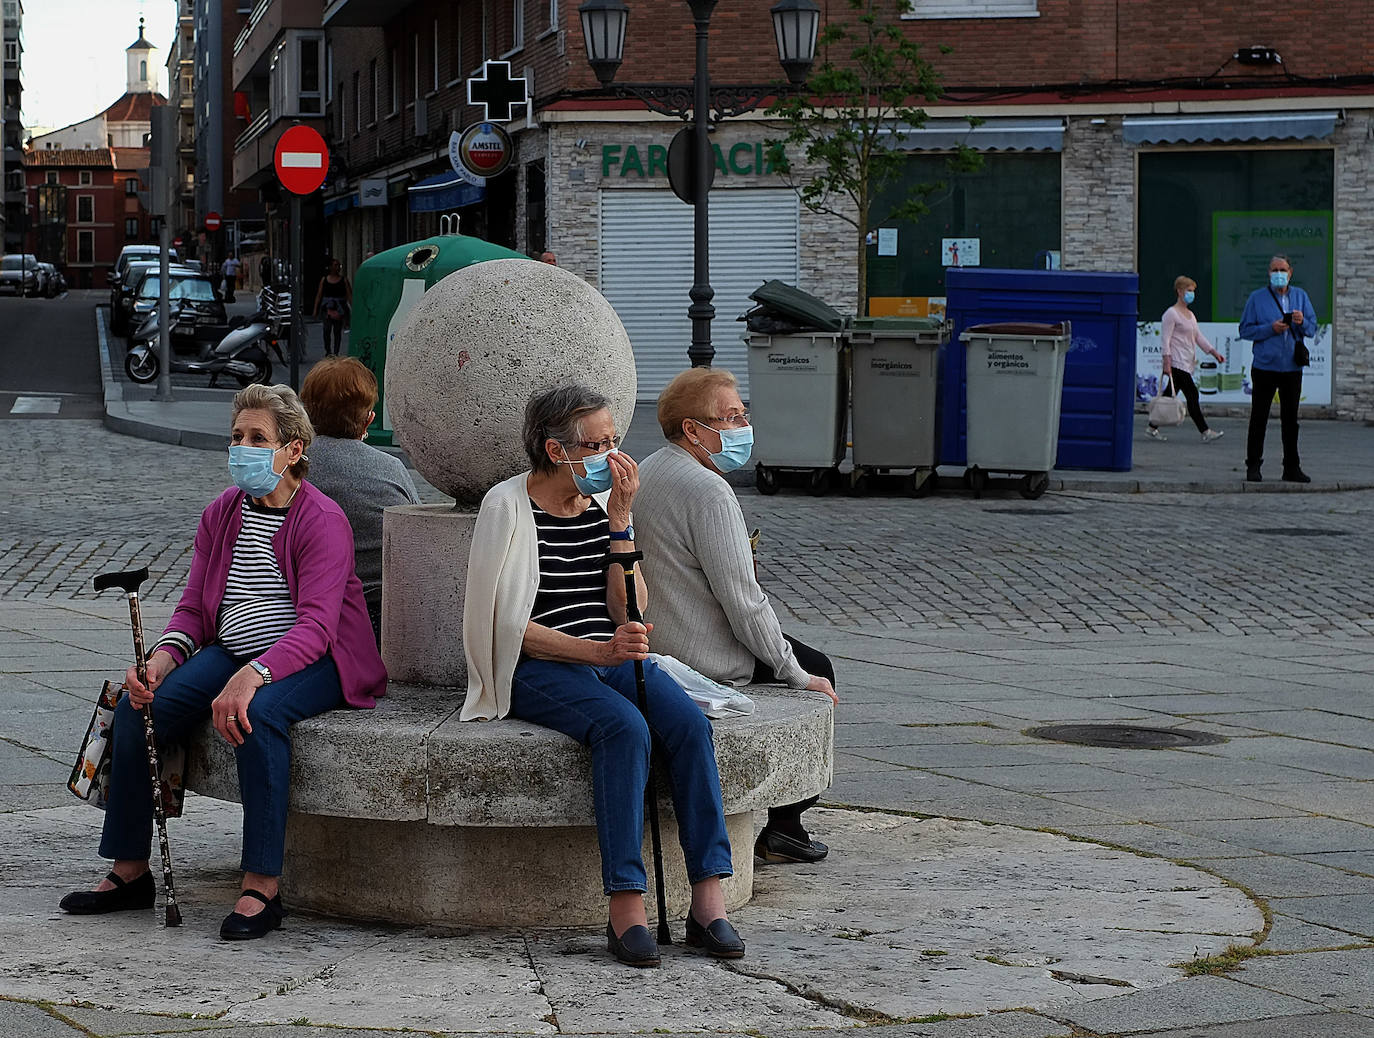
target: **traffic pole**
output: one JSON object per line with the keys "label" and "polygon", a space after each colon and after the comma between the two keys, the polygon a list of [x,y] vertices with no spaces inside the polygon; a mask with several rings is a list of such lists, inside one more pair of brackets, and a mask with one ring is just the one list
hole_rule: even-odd
{"label": "traffic pole", "polygon": [[299,391],[299,369],[304,340],[302,252],[303,254],[302,201],[300,194],[293,194],[291,208],[290,252],[292,307],[292,317],[290,341],[290,385],[293,391]]}
{"label": "traffic pole", "polygon": [[171,370],[169,284],[169,272],[170,228],[166,216],[161,219],[159,233],[159,282],[158,315],[159,338],[158,343],[159,365],[158,384],[155,400],[170,401],[172,397],[170,376]]}

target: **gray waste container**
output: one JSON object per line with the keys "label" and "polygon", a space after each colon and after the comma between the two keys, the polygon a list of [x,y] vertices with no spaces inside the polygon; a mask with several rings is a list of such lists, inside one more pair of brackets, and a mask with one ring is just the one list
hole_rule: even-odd
{"label": "gray waste container", "polygon": [[959,337],[966,347],[967,471],[964,477],[977,496],[986,484],[988,472],[1022,474],[1021,493],[1028,498],[1037,498],[1048,488],[1048,473],[1055,463],[1066,355],[1071,341],[1071,326],[1065,322],[1057,325],[1023,323],[989,324],[970,327]]}
{"label": "gray waste container", "polygon": [[843,332],[806,331],[782,335],[750,334],[748,356],[751,423],[755,429],[756,486],[762,494],[776,493],[783,473],[801,473],[812,493],[823,493],[836,481],[838,464],[844,455],[847,387]]}
{"label": "gray waste container", "polygon": [[851,400],[851,433],[854,469],[851,475],[851,488],[858,493],[866,488],[870,474],[911,469],[904,482],[908,493],[922,496],[934,490],[937,459],[939,349],[948,337],[947,325],[938,318],[896,317],[853,318],[848,332],[852,375]]}

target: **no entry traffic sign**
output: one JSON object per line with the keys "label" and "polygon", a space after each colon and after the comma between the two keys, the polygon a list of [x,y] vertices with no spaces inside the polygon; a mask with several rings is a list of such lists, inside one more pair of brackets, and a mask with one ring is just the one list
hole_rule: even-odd
{"label": "no entry traffic sign", "polygon": [[310,194],[320,187],[328,173],[328,150],[324,140],[318,132],[306,126],[293,126],[286,131],[278,141],[275,151],[275,169],[282,186],[290,192],[300,195]]}
{"label": "no entry traffic sign", "polygon": [[204,225],[206,230],[211,232],[219,230],[222,225],[222,220],[221,215],[217,212],[212,211],[206,214]]}

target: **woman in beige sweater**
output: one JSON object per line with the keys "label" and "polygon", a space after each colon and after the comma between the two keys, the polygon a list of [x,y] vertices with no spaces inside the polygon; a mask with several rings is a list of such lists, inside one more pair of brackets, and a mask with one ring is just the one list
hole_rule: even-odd
{"label": "woman in beige sweater", "polygon": [[[741,467],[749,458],[753,434],[733,375],[721,369],[693,368],[675,377],[658,400],[658,420],[668,444],[640,465],[641,486],[636,502],[646,578],[658,589],[645,614],[654,629],[654,650],[676,657],[712,679],[733,684],[776,683],[823,692],[836,702],[833,665],[824,654],[784,634],[755,574],[752,552],[742,510],[723,474]],[[817,801],[813,799],[770,809],[768,822],[755,842],[755,855],[767,862],[815,862],[825,857],[829,848],[810,837],[801,820],[802,813]]]}

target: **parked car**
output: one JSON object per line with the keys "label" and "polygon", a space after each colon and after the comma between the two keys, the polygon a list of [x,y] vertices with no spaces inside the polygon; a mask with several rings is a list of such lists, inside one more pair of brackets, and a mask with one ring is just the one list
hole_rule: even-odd
{"label": "parked car", "polygon": [[44,293],[47,298],[54,298],[66,292],[68,288],[65,278],[54,264],[40,262],[39,266],[44,272],[46,279]]}
{"label": "parked car", "polygon": [[[112,330],[122,334],[118,324],[117,310],[119,290],[127,276],[129,266],[136,262],[158,261],[160,250],[158,245],[125,245],[107,277],[110,288],[111,322]],[[169,262],[177,263],[179,259],[176,249],[169,249]]]}
{"label": "parked car", "polygon": [[37,258],[31,254],[8,254],[0,258],[0,290],[9,291],[21,296],[37,295],[41,288],[43,278],[39,271]]}
{"label": "parked car", "polygon": [[[213,279],[209,276],[188,268],[178,266],[169,269],[169,300],[174,310],[179,307],[182,317],[172,333],[179,338],[191,337],[193,329],[185,326],[193,319],[194,327],[226,325],[228,321],[226,309]],[[145,318],[157,308],[161,282],[160,274],[156,266],[140,274],[131,296],[127,320],[130,332],[138,328]]]}

